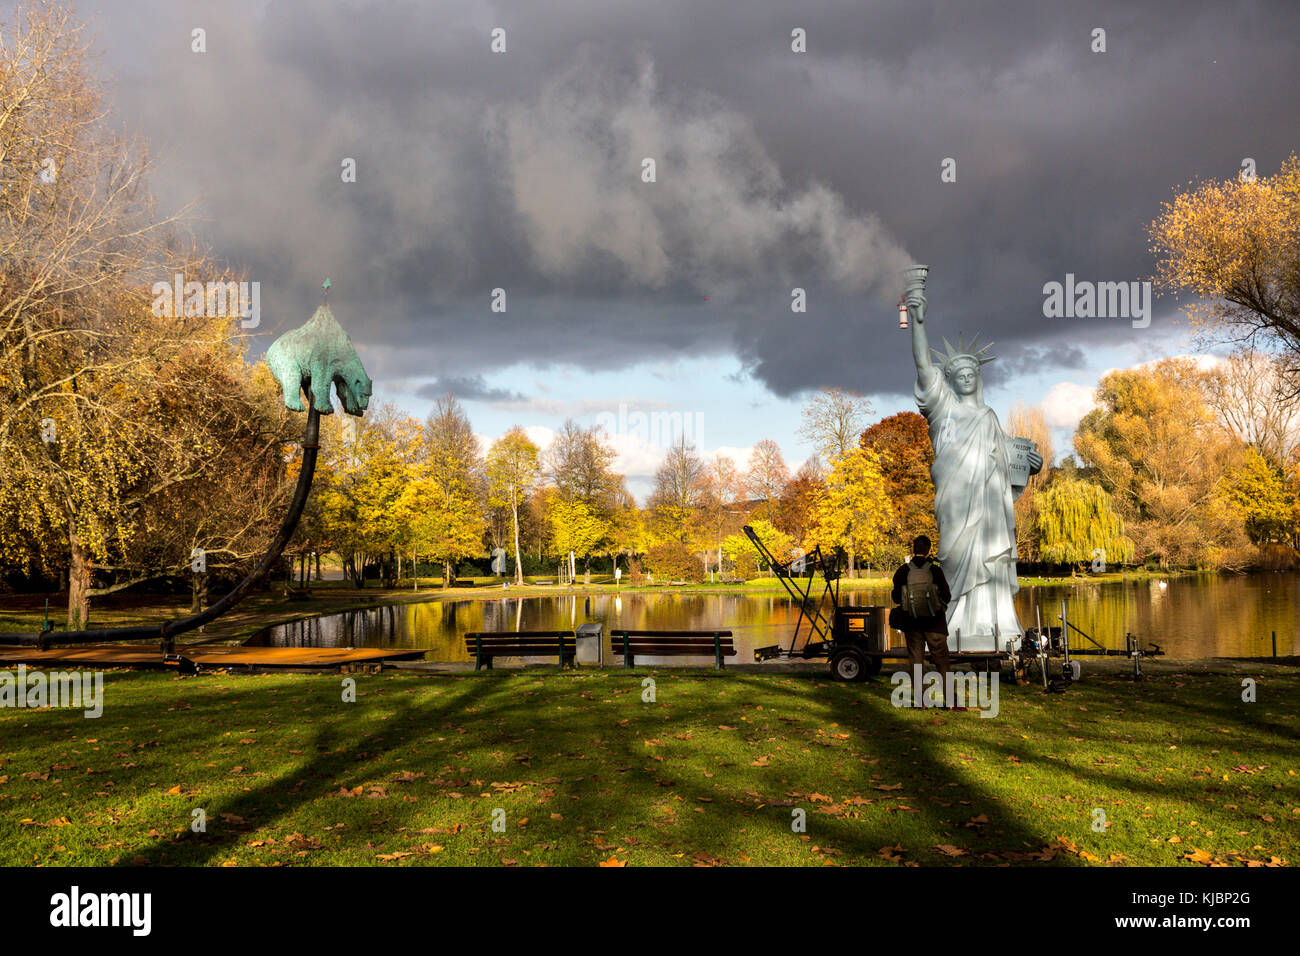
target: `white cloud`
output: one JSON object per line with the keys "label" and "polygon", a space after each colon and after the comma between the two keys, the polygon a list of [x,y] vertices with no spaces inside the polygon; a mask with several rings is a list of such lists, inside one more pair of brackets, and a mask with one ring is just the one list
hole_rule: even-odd
{"label": "white cloud", "polygon": [[532,442],[544,453],[554,440],[556,433],[553,429],[539,425],[531,425],[524,428],[525,433]]}
{"label": "white cloud", "polygon": [[1049,426],[1074,430],[1083,416],[1096,407],[1096,386],[1087,386],[1072,382],[1060,382],[1051,387],[1042,401],[1041,405],[1046,422]]}

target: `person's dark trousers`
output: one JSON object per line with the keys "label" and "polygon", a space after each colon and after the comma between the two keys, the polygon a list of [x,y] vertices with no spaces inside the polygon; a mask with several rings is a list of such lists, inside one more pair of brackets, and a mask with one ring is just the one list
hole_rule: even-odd
{"label": "person's dark trousers", "polygon": [[916,667],[921,666],[924,673],[924,656],[927,644],[936,669],[944,679],[946,687],[946,677],[949,667],[949,650],[947,644],[947,635],[943,633],[916,631],[904,631],[909,661],[909,673],[916,673]]}

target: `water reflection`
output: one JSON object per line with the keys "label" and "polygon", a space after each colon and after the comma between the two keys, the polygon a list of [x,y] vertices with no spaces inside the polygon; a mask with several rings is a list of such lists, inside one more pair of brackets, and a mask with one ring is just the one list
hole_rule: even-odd
{"label": "water reflection", "polygon": [[[731,629],[741,661],[752,660],[752,648],[788,642],[799,612],[784,594],[761,595],[629,592],[622,594],[576,595],[448,601],[378,607],[299,621],[267,629],[248,643],[265,646],[425,648],[431,660],[468,661],[462,637],[466,632],[571,629],[590,620],[605,623],[607,661],[611,659],[607,636],[612,629]],[[1295,626],[1300,612],[1300,573],[1216,575],[1102,584],[1088,582],[1022,589],[1015,602],[1022,622],[1030,626],[1039,614],[1044,623],[1056,624],[1062,599],[1068,600],[1068,619],[1107,648],[1122,649],[1127,631],[1161,645],[1172,658],[1265,656],[1271,652],[1271,634],[1276,630],[1279,655],[1296,654]],[[846,591],[841,598],[847,604],[882,604],[888,599],[884,590]]]}

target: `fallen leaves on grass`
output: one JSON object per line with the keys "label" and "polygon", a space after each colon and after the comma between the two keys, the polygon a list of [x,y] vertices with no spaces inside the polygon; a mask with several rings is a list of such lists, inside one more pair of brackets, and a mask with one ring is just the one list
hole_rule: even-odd
{"label": "fallen leaves on grass", "polygon": [[1192,863],[1208,867],[1227,867],[1233,865],[1243,865],[1250,868],[1259,867],[1267,867],[1271,868],[1287,866],[1283,858],[1271,855],[1267,861],[1248,857],[1235,853],[1228,853],[1226,858],[1217,857],[1206,851],[1194,847],[1192,853],[1184,854],[1182,858]]}

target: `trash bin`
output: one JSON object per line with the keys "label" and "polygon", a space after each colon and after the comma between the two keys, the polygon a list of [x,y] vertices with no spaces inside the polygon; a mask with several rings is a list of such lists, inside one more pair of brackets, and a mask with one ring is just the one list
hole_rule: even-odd
{"label": "trash bin", "polygon": [[589,622],[578,626],[576,633],[576,662],[581,663],[603,665],[603,622]]}

